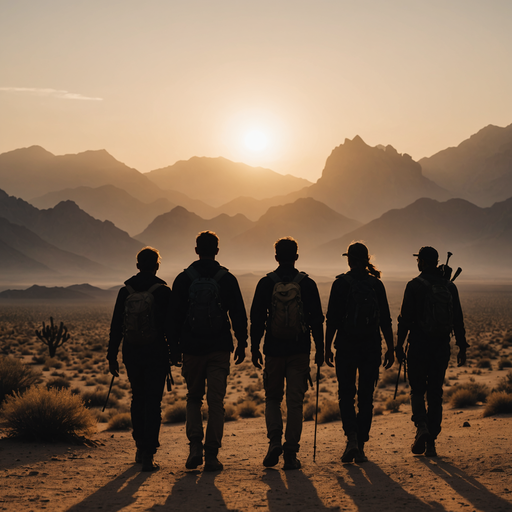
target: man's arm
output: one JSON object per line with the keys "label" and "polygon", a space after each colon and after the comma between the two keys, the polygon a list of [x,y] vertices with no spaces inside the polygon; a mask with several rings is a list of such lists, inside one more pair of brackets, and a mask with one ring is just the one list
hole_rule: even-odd
{"label": "man's arm", "polygon": [[261,369],[263,362],[263,357],[259,347],[264,334],[268,314],[267,297],[266,298],[268,292],[265,281],[266,278],[262,278],[258,283],[255,292],[250,312],[250,320],[251,322],[250,329],[252,363],[256,368]]}
{"label": "man's arm", "polygon": [[459,367],[464,365],[466,361],[466,350],[469,345],[466,339],[465,329],[461,304],[457,288],[452,282],[450,285],[450,290],[452,294],[453,304],[453,313],[454,333],[456,341],[456,345],[460,348],[457,357],[457,364]]}
{"label": "man's arm", "polygon": [[403,347],[410,329],[414,322],[414,294],[413,294],[411,282],[410,281],[407,285],[405,290],[400,313],[398,319],[398,323],[397,344],[395,350],[396,356],[399,362],[401,363],[405,357]]}
{"label": "man's arm", "polygon": [[236,365],[241,364],[245,358],[245,350],[247,346],[247,316],[245,306],[238,281],[232,274],[228,274],[229,278],[230,297],[229,314],[235,337],[237,341],[237,345],[234,356]]}
{"label": "man's arm", "polygon": [[324,362],[324,328],[323,330],[324,317],[317,285],[311,278],[305,278],[308,279],[307,302],[308,306],[308,322],[311,329],[311,333],[315,344],[315,364],[322,366]]}
{"label": "man's arm", "polygon": [[117,297],[111,322],[107,355],[107,359],[109,363],[109,371],[113,376],[118,377],[119,375],[119,365],[117,358],[120,344],[123,338],[123,325],[124,303],[127,293],[126,288],[122,287],[119,291]]}
{"label": "man's arm", "polygon": [[385,288],[382,282],[379,279],[378,284],[379,310],[380,310],[380,328],[385,340],[387,349],[384,358],[383,366],[388,369],[394,364],[394,349],[392,325],[392,321]]}

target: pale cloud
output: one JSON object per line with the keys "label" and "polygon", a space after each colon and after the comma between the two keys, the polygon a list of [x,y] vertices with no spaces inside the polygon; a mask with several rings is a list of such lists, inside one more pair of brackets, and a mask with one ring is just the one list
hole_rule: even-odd
{"label": "pale cloud", "polygon": [[89,97],[78,93],[74,93],[64,90],[60,90],[48,88],[32,88],[10,87],[0,87],[0,92],[4,92],[23,93],[40,96],[54,97],[56,98],[76,100],[91,101],[103,101],[103,98],[93,97]]}

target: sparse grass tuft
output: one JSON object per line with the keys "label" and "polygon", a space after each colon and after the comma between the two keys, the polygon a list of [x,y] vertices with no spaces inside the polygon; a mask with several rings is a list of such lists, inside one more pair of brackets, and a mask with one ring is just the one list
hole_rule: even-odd
{"label": "sparse grass tuft", "polygon": [[43,387],[32,387],[23,394],[16,394],[7,398],[4,405],[4,413],[9,436],[36,441],[54,441],[90,435],[93,431],[95,424],[94,418],[84,405],[80,397],[65,389],[47,389]]}
{"label": "sparse grass tuft", "polygon": [[476,383],[474,379],[469,382],[455,385],[445,392],[446,398],[449,399],[460,390],[468,390],[476,396],[476,402],[485,402],[486,399],[490,392],[489,386],[481,383]]}
{"label": "sparse grass tuft", "polygon": [[494,392],[489,395],[483,414],[484,418],[498,414],[507,414],[512,413],[512,394],[503,391],[499,392]]}
{"label": "sparse grass tuft", "polygon": [[315,413],[316,407],[315,403],[308,403],[304,405],[303,415],[304,421],[313,421],[315,418]]}
{"label": "sparse grass tuft", "polygon": [[48,380],[46,384],[47,389],[53,388],[60,389],[66,389],[70,388],[70,382],[68,378],[60,376],[58,376]]}
{"label": "sparse grass tuft", "polygon": [[240,417],[245,418],[253,418],[258,417],[261,415],[259,411],[258,406],[256,402],[252,400],[246,400],[238,405],[238,413]]}
{"label": "sparse grass tuft", "polygon": [[512,361],[508,358],[506,357],[502,357],[498,364],[498,369],[501,370],[505,368],[512,368]]}
{"label": "sparse grass tuft", "polygon": [[0,403],[2,403],[7,396],[11,395],[15,392],[23,393],[28,388],[40,382],[41,378],[41,375],[15,358],[10,356],[0,356]]}
{"label": "sparse grass tuft", "polygon": [[227,404],[226,406],[225,404],[225,409],[224,418],[226,422],[233,421],[235,421],[239,419],[239,415],[237,409],[233,405]]}
{"label": "sparse grass tuft", "polygon": [[318,423],[326,423],[340,420],[341,418],[338,401],[323,401],[320,410],[318,417]]}
{"label": "sparse grass tuft", "polygon": [[186,403],[183,401],[179,401],[169,406],[164,410],[163,415],[163,423],[181,423],[186,421]]}
{"label": "sparse grass tuft", "polygon": [[505,376],[499,379],[499,382],[496,391],[503,391],[507,393],[512,394],[512,371],[509,371]]}
{"label": "sparse grass tuft", "polygon": [[130,430],[132,427],[131,417],[130,413],[121,413],[115,415],[108,421],[108,425],[106,430],[113,431]]}
{"label": "sparse grass tuft", "polygon": [[478,397],[476,392],[473,389],[459,388],[452,394],[450,402],[453,407],[458,408],[463,408],[476,405],[478,401]]}

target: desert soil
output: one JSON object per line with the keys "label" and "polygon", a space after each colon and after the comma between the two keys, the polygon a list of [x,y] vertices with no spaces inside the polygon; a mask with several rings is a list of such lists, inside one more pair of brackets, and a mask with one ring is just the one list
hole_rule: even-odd
{"label": "desert soil", "polygon": [[305,422],[300,455],[302,470],[284,472],[281,461],[276,468],[265,469],[261,463],[266,451],[265,425],[262,417],[226,422],[224,441],[219,457],[225,469],[217,474],[186,470],[184,466],[188,451],[183,424],[162,425],[161,447],[157,455],[161,470],[151,473],[141,473],[139,465],[134,464],[134,448],[130,433],[101,431],[93,437],[99,446],[22,443],[4,438],[0,440],[0,509],[21,511],[160,510],[241,510],[297,511],[303,510],[392,511],[398,510],[431,511],[512,511],[512,452],[511,435],[512,418],[509,414],[482,419],[482,406],[461,410],[446,408],[443,431],[438,442],[439,457],[414,456],[408,451],[414,435],[407,405],[402,411],[375,416],[370,442],[366,445],[370,462],[359,464],[341,464],[340,457],[344,442],[340,421],[318,425],[316,460],[313,461],[314,422]]}

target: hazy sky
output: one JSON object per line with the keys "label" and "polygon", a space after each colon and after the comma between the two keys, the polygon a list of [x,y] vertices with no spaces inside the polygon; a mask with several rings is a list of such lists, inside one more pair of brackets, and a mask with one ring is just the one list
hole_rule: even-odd
{"label": "hazy sky", "polygon": [[[488,124],[503,126],[512,123],[512,0],[307,0],[145,0],[0,0],[0,152],[37,144],[57,155],[104,148],[119,160],[144,172],[195,156],[224,157],[316,180],[333,148],[358,134],[370,145],[389,144],[417,160],[457,144]],[[252,132],[258,132],[247,144],[246,137]]]}

